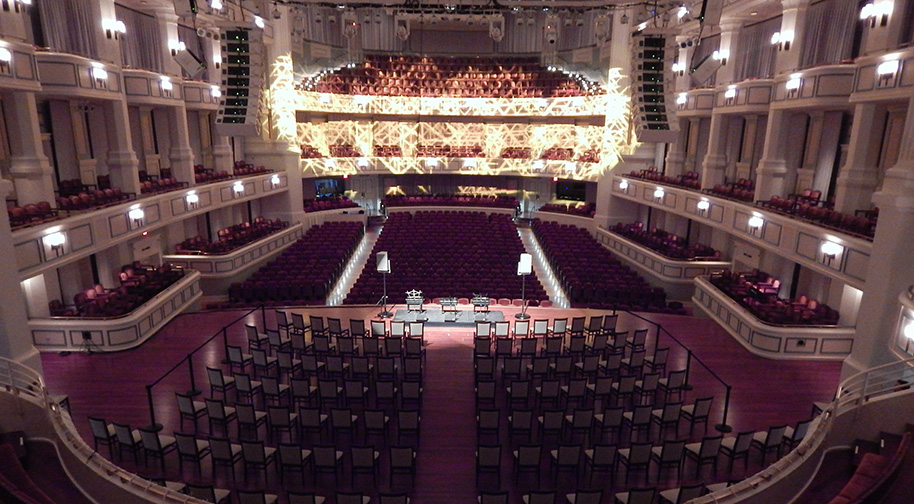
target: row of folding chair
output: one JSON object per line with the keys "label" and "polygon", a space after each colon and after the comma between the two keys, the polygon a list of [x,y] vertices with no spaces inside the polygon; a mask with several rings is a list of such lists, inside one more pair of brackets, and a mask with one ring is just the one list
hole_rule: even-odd
{"label": "row of folding chair", "polygon": [[[603,497],[603,490],[578,489],[576,492],[564,494],[564,498],[557,490],[532,490],[521,497],[525,504],[601,504]],[[508,504],[509,500],[509,491],[481,491],[478,497],[478,504]]]}
{"label": "row of folding chair", "polygon": [[[252,372],[253,378],[262,380],[268,377],[279,380],[285,377],[287,385],[295,378],[313,379],[357,379],[367,382],[377,379],[414,379],[423,380],[425,359],[422,353],[390,356],[380,356],[373,359],[366,356],[354,355],[347,361],[340,355],[328,355],[321,357],[311,354],[302,355],[300,359],[287,352],[278,352],[276,357],[270,357],[260,350],[253,350],[251,354],[243,354],[240,347],[228,345],[229,365],[233,375]],[[206,368],[211,387],[222,388],[226,386],[223,371],[218,368]]]}
{"label": "row of folding chair", "polygon": [[[363,355],[374,357],[381,355],[395,356],[408,355],[425,355],[424,323],[420,322],[409,323],[410,330],[408,335],[405,331],[406,324],[392,322],[391,326],[403,329],[397,332],[382,330],[380,336],[360,330],[339,329],[339,331],[311,332],[306,333],[290,332],[286,335],[281,335],[280,329],[267,329],[263,333],[254,325],[249,324],[245,326],[248,344],[248,350],[252,355],[257,351],[263,351],[267,357],[274,354],[278,357],[279,352],[289,352],[299,359],[303,359],[305,355],[314,354],[321,356],[339,355],[346,359],[356,355]],[[352,324],[364,324],[359,320],[351,320]],[[372,321],[373,325],[377,323],[383,326],[385,321]]]}

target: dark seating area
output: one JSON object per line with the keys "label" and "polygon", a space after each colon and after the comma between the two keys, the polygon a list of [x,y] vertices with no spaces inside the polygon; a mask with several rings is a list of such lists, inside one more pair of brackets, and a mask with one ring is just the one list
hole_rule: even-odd
{"label": "dark seating area", "polygon": [[307,79],[302,85],[303,90],[339,94],[397,96],[433,96],[518,98],[583,96],[603,93],[603,89],[580,76],[572,77],[557,69],[544,68],[536,57],[493,58],[475,57],[438,57],[399,55],[382,55],[368,54],[363,62],[345,67]]}
{"label": "dark seating area", "polygon": [[547,160],[572,160],[574,157],[574,151],[570,148],[552,147],[544,150],[540,155],[540,159]]}
{"label": "dark seating area", "polygon": [[221,229],[217,233],[218,239],[213,241],[208,240],[200,236],[189,238],[175,245],[175,254],[195,254],[212,255],[225,254],[288,227],[290,222],[278,219],[272,220],[257,216],[253,223],[245,222]]}
{"label": "dark seating area", "polygon": [[123,316],[131,312],[180,279],[184,276],[184,270],[167,264],[159,266],[144,265],[137,263],[123,266],[119,276],[120,286],[110,289],[97,284],[77,293],[73,299],[73,305],[65,305],[58,300],[54,300],[49,303],[51,316],[95,318],[107,318]]}
{"label": "dark seating area", "polygon": [[331,157],[360,157],[362,156],[361,152],[350,144],[336,144],[329,147]]}
{"label": "dark seating area", "polygon": [[77,195],[72,195],[67,197],[59,196],[54,199],[59,210],[68,211],[78,211],[95,209],[118,204],[127,201],[134,199],[134,193],[125,193],[119,188],[108,188],[103,190],[99,189],[82,192]]}
{"label": "dark seating area", "polygon": [[447,195],[415,195],[413,196],[389,196],[382,198],[382,206],[389,208],[397,207],[418,206],[473,206],[503,208],[517,208],[518,202],[513,196]]}
{"label": "dark seating area", "polygon": [[689,244],[687,239],[657,228],[646,230],[642,222],[637,221],[629,224],[619,223],[609,228],[611,232],[618,234],[638,243],[666,257],[676,260],[719,260],[721,256],[720,251],[699,243]]}
{"label": "dark seating area", "polygon": [[783,197],[775,195],[770,200],[757,202],[757,205],[765,209],[845,233],[872,240],[875,234],[875,230],[878,220],[878,209],[874,211],[858,211],[853,215],[846,214],[833,210],[828,202],[820,200],[821,192],[807,189],[799,193]]}
{"label": "dark seating area", "polygon": [[233,172],[234,176],[247,176],[273,172],[273,170],[268,169],[264,166],[258,166],[242,161],[235,161],[233,168]]}
{"label": "dark seating area", "polygon": [[461,158],[486,157],[480,145],[471,146],[464,146],[460,145],[456,146],[444,145],[430,145],[418,144],[416,147],[416,157],[446,157]]}
{"label": "dark seating area", "polygon": [[593,217],[595,213],[596,203],[575,204],[551,203],[542,206],[537,210],[544,212],[568,214],[586,217]]}
{"label": "dark seating area", "polygon": [[531,148],[527,147],[506,147],[501,151],[500,157],[504,159],[529,159],[531,156]]}
{"label": "dark seating area", "polygon": [[231,179],[232,175],[225,170],[216,172],[214,169],[204,167],[203,165],[195,165],[194,170],[195,182],[198,184],[202,184]]}
{"label": "dark seating area", "polygon": [[140,184],[141,194],[148,195],[156,194],[178,190],[189,187],[187,182],[179,182],[176,178],[166,178],[148,179]]}
{"label": "dark seating area", "polygon": [[234,307],[265,304],[273,306],[285,306],[315,304],[324,304],[327,296],[341,274],[364,234],[364,225],[358,222],[327,222],[307,230],[304,236],[277,257],[259,269],[244,282],[232,284],[229,291],[229,298]]}
{"label": "dark seating area", "polygon": [[52,208],[46,200],[40,202],[26,205],[21,207],[17,206],[8,207],[7,210],[11,228],[15,230],[56,220],[61,218],[56,209]]}
{"label": "dark seating area", "polygon": [[580,162],[586,162],[591,163],[600,162],[600,149],[588,149],[578,156],[577,161]]}
{"label": "dark seating area", "polygon": [[68,179],[66,180],[60,180],[57,184],[57,193],[61,196],[66,197],[81,194],[79,193],[87,192],[97,187],[86,183],[85,185],[80,179]]}
{"label": "dark seating area", "polygon": [[767,323],[781,325],[837,325],[840,315],[838,311],[805,295],[792,299],[783,299],[779,297],[780,289],[780,281],[759,270],[739,273],[728,271],[710,276],[710,282],[749,311],[759,319]]}
{"label": "dark seating area", "polygon": [[[391,213],[367,263],[375,266],[377,251],[388,251],[394,274],[387,276],[387,290],[390,303],[404,303],[406,290],[421,289],[425,298],[453,297],[468,298],[475,294],[484,294],[491,298],[522,299],[522,278],[517,274],[517,263],[524,248],[510,215],[465,211],[422,211],[414,213]],[[347,304],[376,303],[383,294],[383,275],[370,266],[365,268],[346,299]],[[538,305],[539,301],[548,299],[544,289],[534,275],[527,275],[524,296],[533,305]]]}
{"label": "dark seating area", "polygon": [[625,265],[591,236],[586,229],[534,218],[533,230],[554,273],[561,284],[572,306],[608,309],[678,313],[682,308],[668,308],[666,302],[666,294],[662,288],[653,288],[640,276]]}
{"label": "dark seating area", "polygon": [[359,208],[359,205],[346,197],[336,196],[322,198],[310,199],[304,201],[303,206],[305,212],[314,212],[350,208]]}
{"label": "dark seating area", "polygon": [[373,145],[373,152],[375,157],[402,157],[403,155],[402,148],[398,145]]}
{"label": "dark seating area", "polygon": [[660,172],[656,166],[651,166],[646,169],[633,171],[629,173],[629,177],[656,182],[661,184],[677,186],[695,190],[699,190],[701,187],[700,177],[698,172],[690,171],[678,176],[667,176]]}
{"label": "dark seating area", "polygon": [[754,194],[755,185],[753,180],[741,178],[735,182],[715,185],[713,188],[705,190],[708,193],[716,196],[739,201],[748,202],[754,202]]}
{"label": "dark seating area", "polygon": [[317,148],[308,144],[301,144],[301,159],[320,158],[325,157]]}

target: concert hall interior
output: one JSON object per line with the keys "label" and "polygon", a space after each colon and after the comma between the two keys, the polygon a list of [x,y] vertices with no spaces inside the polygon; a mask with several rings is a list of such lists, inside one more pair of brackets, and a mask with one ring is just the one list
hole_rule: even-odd
{"label": "concert hall interior", "polygon": [[340,0],[0,0],[0,191],[8,207],[0,226],[0,278],[13,282],[0,295],[0,497],[2,503],[525,503],[908,503],[914,478],[914,253],[914,2],[899,0]]}

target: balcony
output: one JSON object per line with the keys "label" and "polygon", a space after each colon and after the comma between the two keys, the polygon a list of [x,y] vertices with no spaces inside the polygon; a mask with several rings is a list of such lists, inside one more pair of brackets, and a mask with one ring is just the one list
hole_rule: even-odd
{"label": "balcony", "polygon": [[910,99],[914,82],[914,71],[906,71],[907,67],[914,68],[914,47],[910,47],[905,50],[884,55],[872,56],[863,56],[855,60],[856,72],[853,89],[850,99],[852,103],[879,101],[891,101],[902,100],[906,102]]}
{"label": "balcony", "polygon": [[34,346],[40,351],[82,351],[90,348],[102,351],[118,351],[136,347],[148,339],[173,318],[192,306],[202,295],[200,285],[201,273],[191,270],[182,278],[127,315],[121,317],[109,318],[56,317],[52,318],[30,319],[28,324]]}
{"label": "balcony", "polygon": [[[689,189],[664,185],[621,176],[614,176],[612,190],[614,196],[662,210],[726,231],[741,241],[763,248],[858,289],[863,289],[869,259],[872,249],[872,242],[755,207],[754,205],[703,194]],[[826,245],[827,254],[821,250],[826,243],[835,245]],[[656,191],[659,186],[663,191]]]}
{"label": "balcony", "polygon": [[771,109],[844,109],[849,107],[848,100],[854,86],[855,65],[844,64],[817,67],[794,73],[782,74],[776,77],[771,102]]}
{"label": "balcony", "polygon": [[89,99],[116,100],[121,99],[123,91],[121,87],[121,68],[73,54],[50,52],[36,52],[37,69],[40,76],[42,94],[45,94],[82,100]]}
{"label": "balcony", "polygon": [[0,88],[9,91],[39,91],[41,87],[39,79],[34,47],[30,45],[8,41],[0,41],[0,79]]}
{"label": "balcony", "polygon": [[855,334],[855,328],[842,326],[784,326],[768,324],[760,320],[741,305],[711,284],[706,277],[695,278],[695,293],[692,299],[694,306],[716,321],[750,352],[763,357],[783,359],[800,359],[841,360],[848,356],[852,350]]}
{"label": "balcony", "polygon": [[128,105],[163,106],[178,106],[184,103],[181,78],[168,76],[144,70],[134,69],[123,69],[125,93]]}
{"label": "balcony", "polygon": [[757,79],[744,81],[726,86],[720,86],[715,89],[715,97],[714,112],[722,114],[733,114],[742,113],[767,114],[772,98],[775,81],[771,79]]}
{"label": "balcony", "polygon": [[696,89],[678,95],[680,100],[684,97],[685,103],[681,103],[677,100],[677,115],[681,117],[710,117],[713,111],[715,102],[715,91],[712,89]]}
{"label": "balcony", "polygon": [[[260,175],[202,185],[183,190],[162,193],[93,211],[73,214],[68,218],[14,231],[13,236],[17,264],[21,280],[34,276],[96,253],[118,244],[138,239],[165,226],[176,219],[188,217],[288,190],[288,181],[285,173],[267,174]],[[197,196],[192,204],[187,197],[192,194]]]}
{"label": "balcony", "polygon": [[218,95],[213,93],[220,88],[208,82],[184,80],[181,84],[185,105],[188,110],[217,110],[219,105],[219,98],[221,95],[221,90]]}

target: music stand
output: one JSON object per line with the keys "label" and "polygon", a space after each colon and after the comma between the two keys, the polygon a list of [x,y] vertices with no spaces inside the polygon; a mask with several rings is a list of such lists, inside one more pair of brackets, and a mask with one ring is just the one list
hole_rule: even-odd
{"label": "music stand", "polygon": [[387,252],[379,252],[377,255],[377,268],[380,273],[382,273],[383,285],[383,294],[382,299],[383,307],[383,311],[376,315],[380,318],[389,318],[393,316],[392,312],[388,310],[387,303],[387,294],[386,277],[391,271],[391,267]]}
{"label": "music stand", "polygon": [[526,253],[522,253],[519,260],[517,274],[522,276],[522,308],[521,312],[515,314],[515,318],[522,320],[529,319],[530,315],[526,313],[526,308],[527,306],[525,292],[525,282],[526,276],[532,273],[532,256]]}

